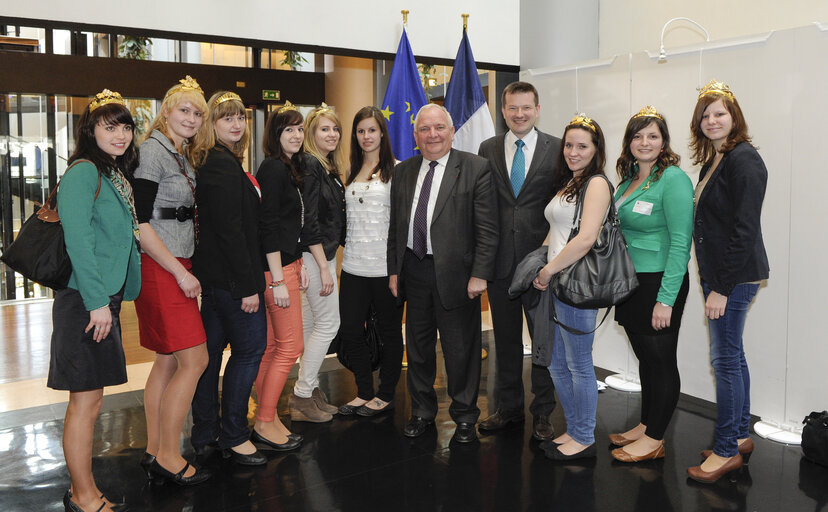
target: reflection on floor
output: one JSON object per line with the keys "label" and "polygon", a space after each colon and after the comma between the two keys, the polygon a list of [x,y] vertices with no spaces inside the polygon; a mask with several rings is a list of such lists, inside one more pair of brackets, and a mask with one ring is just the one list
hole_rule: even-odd
{"label": "reflection on floor", "polygon": [[[96,431],[93,466],[100,487],[112,500],[128,503],[130,511],[389,511],[632,511],[796,511],[817,510],[828,501],[828,469],[801,459],[800,450],[756,439],[756,449],[749,465],[733,480],[710,486],[694,485],[685,478],[685,467],[699,463],[699,450],[709,446],[713,425],[711,405],[683,398],[669,430],[667,458],[647,464],[623,465],[613,462],[608,452],[607,434],[627,428],[636,421],[640,396],[607,389],[599,395],[597,432],[599,456],[593,463],[556,464],[544,458],[531,438],[531,423],[498,435],[482,437],[479,443],[459,446],[449,443],[455,426],[448,417],[444,374],[437,375],[441,408],[435,427],[416,440],[405,438],[400,432],[410,413],[404,372],[392,412],[372,418],[347,419],[338,417],[328,424],[295,423],[292,427],[306,438],[299,450],[285,454],[270,453],[267,466],[251,469],[223,462],[217,453],[203,461],[218,473],[210,482],[193,488],[147,485],[138,463],[146,442],[141,392],[133,391],[106,396]],[[0,444],[3,460],[0,476],[0,511],[61,511],[60,500],[69,483],[61,449],[62,407],[58,404],[0,414]],[[333,363],[326,365],[320,384],[334,403],[341,404],[354,397],[355,387],[350,373]],[[489,411],[490,364],[485,362],[479,404],[485,417]],[[564,428],[562,413],[558,408],[553,421],[558,432]],[[525,359],[524,380],[528,384],[529,359]],[[182,442],[189,457],[193,455],[187,438]],[[279,413],[286,415],[286,397],[280,404]]]}

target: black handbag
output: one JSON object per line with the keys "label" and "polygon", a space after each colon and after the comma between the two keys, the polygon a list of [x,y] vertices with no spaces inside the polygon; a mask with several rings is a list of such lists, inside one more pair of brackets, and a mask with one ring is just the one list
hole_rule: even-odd
{"label": "black handbag", "polygon": [[610,204],[602,226],[594,245],[586,255],[554,276],[550,284],[551,290],[560,301],[575,307],[589,309],[610,307],[624,301],[633,293],[638,286],[635,268],[627,250],[626,242],[620,228],[620,223],[612,197],[615,189],[604,175],[592,176],[583,186],[579,196],[577,208],[569,240],[575,237],[579,232],[585,194],[590,181],[599,176],[605,180],[610,190]]}
{"label": "black handbag", "polygon": [[824,466],[828,466],[828,411],[812,412],[802,421],[804,425],[801,440],[801,446],[804,456],[811,461]]}
{"label": "black handbag", "polygon": [[[64,234],[58,213],[55,196],[59,186],[59,183],[52,191],[44,204],[23,223],[15,239],[4,252],[0,258],[6,265],[30,280],[56,290],[66,288],[72,273],[72,265],[65,246]],[[100,191],[102,177],[98,174],[98,186],[95,196],[95,201]]]}
{"label": "black handbag", "polygon": [[[378,320],[376,310],[372,303],[365,321],[365,333],[364,340],[368,348],[370,356],[371,369],[373,371],[379,368],[382,356],[382,341],[379,332]],[[336,350],[337,358],[344,367],[353,371],[353,366],[343,348],[340,334],[338,333],[334,343],[336,343]]]}

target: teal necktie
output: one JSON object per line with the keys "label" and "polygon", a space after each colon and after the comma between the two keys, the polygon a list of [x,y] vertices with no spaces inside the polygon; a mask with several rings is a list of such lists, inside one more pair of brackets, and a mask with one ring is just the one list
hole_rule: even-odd
{"label": "teal necktie", "polygon": [[512,164],[510,180],[513,189],[514,195],[517,198],[525,179],[525,156],[522,148],[526,144],[519,138],[515,143],[517,147],[514,156]]}

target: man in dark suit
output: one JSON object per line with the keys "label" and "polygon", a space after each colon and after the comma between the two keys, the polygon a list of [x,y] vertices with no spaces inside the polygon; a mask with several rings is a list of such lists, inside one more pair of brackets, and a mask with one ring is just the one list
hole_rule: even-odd
{"label": "man in dark suit", "polygon": [[[524,422],[523,353],[522,335],[524,305],[534,290],[517,299],[509,299],[508,290],[516,265],[530,252],[541,246],[548,233],[549,227],[542,212],[552,196],[551,180],[556,167],[561,140],[536,130],[534,126],[540,111],[537,91],[533,85],[525,82],[512,82],[502,92],[502,113],[509,129],[506,134],[493,137],[481,143],[479,154],[491,162],[493,170],[492,180],[498,203],[500,230],[500,237],[496,262],[496,275],[488,290],[495,340],[496,368],[494,402],[497,410],[478,425],[481,431],[498,431]],[[547,440],[555,436],[549,417],[555,406],[554,386],[547,368],[533,364],[531,371],[532,391],[534,395],[529,411],[533,414],[533,436],[539,440]],[[528,316],[530,334],[534,329]]]}
{"label": "man in dark suit", "polygon": [[409,437],[419,437],[434,420],[438,407],[434,384],[436,373],[436,339],[439,330],[447,378],[447,391],[452,400],[449,412],[457,427],[453,438],[456,442],[467,443],[477,440],[475,424],[479,416],[477,400],[481,367],[481,295],[494,275],[494,264],[498,239],[496,206],[492,188],[489,161],[472,154],[451,149],[454,127],[449,113],[440,105],[428,104],[420,109],[414,122],[414,136],[422,155],[413,157],[396,166],[392,181],[390,222],[387,259],[390,288],[394,296],[407,301],[406,334],[408,370],[407,376],[412,405],[412,416],[403,433]]}

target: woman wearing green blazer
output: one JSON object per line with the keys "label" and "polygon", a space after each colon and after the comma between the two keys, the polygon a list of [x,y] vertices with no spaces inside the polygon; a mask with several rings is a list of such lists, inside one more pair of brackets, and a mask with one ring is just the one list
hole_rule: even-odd
{"label": "woman wearing green blazer", "polygon": [[47,384],[50,388],[71,391],[64,424],[63,449],[72,484],[63,499],[65,511],[113,511],[112,505],[96,486],[91,467],[91,456],[94,425],[102,403],[103,387],[121,384],[127,381],[125,358],[121,340],[119,313],[122,300],[133,300],[140,292],[140,259],[137,247],[137,226],[132,199],[131,176],[139,161],[133,141],[134,123],[119,94],[106,90],[96,96],[80,117],[76,134],[77,146],[69,160],[70,166],[61,180],[57,196],[66,247],[73,269],[67,288],[57,291],[54,299],[50,367]]}
{"label": "woman wearing green blazer", "polygon": [[693,225],[693,189],[690,178],[678,167],[679,156],[670,149],[670,138],[665,119],[653,107],[647,106],[631,118],[626,128],[621,155],[617,163],[617,170],[621,179],[615,198],[622,229],[640,284],[633,296],[616,308],[616,319],[624,328],[639,362],[639,373],[642,389],[641,422],[625,433],[609,435],[611,442],[619,447],[611,452],[618,461],[631,462],[664,457],[664,434],[675,409],[680,390],[680,380],[676,357],[679,327],[689,287],[687,270]]}

